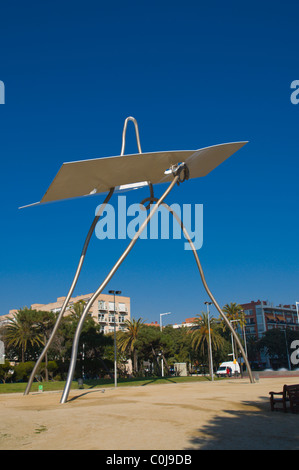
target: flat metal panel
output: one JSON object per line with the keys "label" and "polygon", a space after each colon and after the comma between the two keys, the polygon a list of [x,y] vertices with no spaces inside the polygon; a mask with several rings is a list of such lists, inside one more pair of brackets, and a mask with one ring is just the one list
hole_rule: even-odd
{"label": "flat metal panel", "polygon": [[93,159],[64,163],[40,202],[43,203],[107,192],[111,189],[130,184],[148,181],[154,184],[168,182],[174,177],[170,174],[165,175],[165,171],[173,165],[183,162],[187,164],[190,173],[189,178],[195,178],[205,176],[243,146],[247,142],[237,142],[217,145],[197,150],[169,151],[145,153]]}

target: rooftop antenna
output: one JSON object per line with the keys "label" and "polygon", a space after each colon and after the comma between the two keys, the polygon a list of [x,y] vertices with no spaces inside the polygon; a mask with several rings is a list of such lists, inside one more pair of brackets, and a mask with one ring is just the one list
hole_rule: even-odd
{"label": "rooftop antenna", "polygon": [[[33,369],[27,384],[24,396],[29,394],[34,378],[43,359],[53,340],[77,282],[80,274],[90,240],[96,225],[110,199],[115,191],[126,191],[139,188],[148,185],[150,190],[150,196],[140,202],[149,212],[146,218],[120,257],[96,291],[86,304],[75,333],[72,349],[71,359],[66,382],[61,398],[60,403],[67,402],[70,389],[74,374],[78,351],[79,340],[85,319],[94,302],[105,288],[133,247],[143,231],[159,207],[163,205],[173,216],[177,221],[190,245],[205,289],[211,300],[234,337],[243,357],[251,384],[254,380],[251,369],[240,339],[215,299],[208,287],[198,255],[193,243],[182,221],[173,209],[164,202],[165,199],[175,186],[184,183],[186,180],[205,176],[248,142],[225,143],[196,150],[165,151],[142,153],[137,121],[134,117],[130,116],[125,119],[122,136],[122,144],[120,156],[107,157],[64,163],[41,200],[31,205],[38,205],[61,200],[103,193],[108,193],[100,207],[90,227],[83,246],[76,272],[51,334]],[[137,154],[124,155],[126,139],[127,126],[129,121],[134,122],[138,150]],[[170,183],[160,198],[155,198],[153,186],[164,183]],[[149,202],[147,208],[144,202]]]}

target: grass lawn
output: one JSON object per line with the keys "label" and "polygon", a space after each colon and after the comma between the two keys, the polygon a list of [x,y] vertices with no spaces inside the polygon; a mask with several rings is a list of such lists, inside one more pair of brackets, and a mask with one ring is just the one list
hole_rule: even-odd
{"label": "grass lawn", "polygon": [[[211,381],[210,377],[204,376],[195,376],[189,377],[165,377],[164,378],[158,377],[140,378],[122,379],[118,379],[117,386],[141,386],[159,384],[172,384],[186,382]],[[36,382],[32,383],[31,392],[37,392],[39,385],[42,385],[44,391],[64,390],[65,381],[50,381],[40,383]],[[114,381],[110,379],[101,379],[97,380],[88,380],[84,381],[84,389],[101,388],[114,387]],[[16,383],[0,384],[0,393],[24,393],[26,386],[26,382]],[[78,382],[73,380],[71,389],[78,389]],[[215,380],[223,380],[221,379],[217,379],[215,376]]]}

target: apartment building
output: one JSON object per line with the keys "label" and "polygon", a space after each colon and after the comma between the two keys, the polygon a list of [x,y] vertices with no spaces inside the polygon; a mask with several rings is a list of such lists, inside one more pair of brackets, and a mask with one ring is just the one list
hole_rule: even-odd
{"label": "apartment building", "polygon": [[288,328],[292,330],[299,331],[299,323],[298,310],[295,305],[281,305],[275,306],[271,303],[267,301],[252,301],[248,303],[241,304],[245,314],[246,322],[246,335],[255,337],[259,339],[264,332],[273,329],[277,329],[284,330]]}
{"label": "apartment building", "polygon": [[[114,296],[107,294],[101,294],[90,309],[89,313],[92,317],[100,326],[102,332],[106,334],[114,331],[114,311],[115,313],[115,320],[116,330],[125,330],[125,321],[130,319],[130,297],[118,295],[115,296],[115,306],[114,303]],[[58,297],[56,301],[46,304],[35,303],[30,306],[34,310],[50,311],[54,313],[59,313],[62,307],[65,297]],[[70,314],[74,304],[81,300],[85,301],[87,303],[93,294],[80,295],[70,299],[65,315]],[[8,315],[4,315],[0,317],[0,322],[3,324],[10,320],[17,311],[16,309],[10,310]]]}
{"label": "apartment building", "polygon": [[[244,311],[246,320],[245,331],[247,337],[253,336],[254,337],[260,339],[263,333],[272,329],[277,329],[284,330],[288,328],[295,331],[299,331],[299,303],[295,305],[281,305],[275,306],[268,301],[263,301],[260,300],[256,301],[252,301],[248,303],[240,304]],[[191,318],[187,318],[182,323],[173,325],[173,328],[192,327],[196,320],[196,316]],[[238,327],[240,334],[244,335],[244,331],[240,331]],[[220,316],[218,321],[221,321]]]}
{"label": "apartment building", "polygon": [[185,327],[190,328],[196,324],[196,319],[197,321],[198,317],[192,317],[190,318],[186,318],[182,323],[178,324],[176,323],[172,325],[174,329]]}

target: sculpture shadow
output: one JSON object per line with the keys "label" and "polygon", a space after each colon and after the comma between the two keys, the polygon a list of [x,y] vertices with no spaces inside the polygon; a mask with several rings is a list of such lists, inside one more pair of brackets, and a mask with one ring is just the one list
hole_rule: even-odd
{"label": "sculpture shadow", "polygon": [[263,400],[258,402],[243,401],[240,405],[241,410],[233,410],[225,409],[218,415],[213,417],[208,424],[199,427],[190,440],[190,448],[188,445],[188,450],[283,450],[299,450],[299,414],[293,414],[289,411],[286,413],[279,409],[273,412],[270,410],[269,397],[259,397]]}

